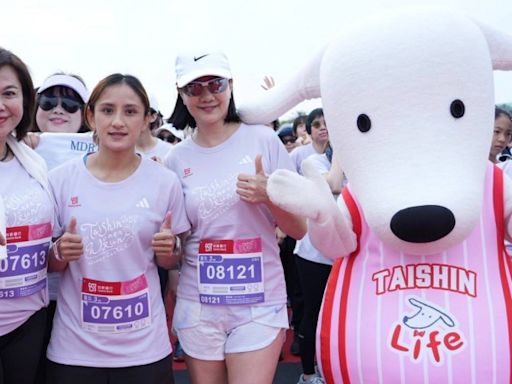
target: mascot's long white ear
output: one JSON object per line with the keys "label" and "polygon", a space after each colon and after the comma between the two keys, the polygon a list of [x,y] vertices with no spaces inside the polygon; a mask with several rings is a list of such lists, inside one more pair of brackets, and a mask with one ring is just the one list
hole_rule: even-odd
{"label": "mascot's long white ear", "polygon": [[483,24],[476,22],[487,41],[494,70],[512,70],[512,36]]}
{"label": "mascot's long white ear", "polygon": [[278,118],[297,104],[305,100],[320,97],[320,68],[324,52],[326,47],[324,46],[312,59],[293,76],[283,83],[279,84],[267,91],[261,93],[258,97],[245,101],[238,105],[238,112],[244,122],[249,124],[264,123],[268,123]]}

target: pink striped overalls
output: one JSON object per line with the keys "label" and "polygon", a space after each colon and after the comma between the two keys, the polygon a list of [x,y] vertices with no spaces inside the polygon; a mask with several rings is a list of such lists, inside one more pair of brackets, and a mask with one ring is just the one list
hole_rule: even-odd
{"label": "pink striped overalls", "polygon": [[487,171],[483,205],[479,224],[464,242],[440,254],[421,256],[405,254],[385,246],[368,227],[356,202],[346,188],[342,194],[351,214],[358,240],[358,248],[350,256],[338,259],[334,265],[325,292],[317,333],[317,357],[327,383],[512,383],[511,362],[512,301],[511,296],[511,263],[504,250],[503,178],[501,170],[490,165]]}

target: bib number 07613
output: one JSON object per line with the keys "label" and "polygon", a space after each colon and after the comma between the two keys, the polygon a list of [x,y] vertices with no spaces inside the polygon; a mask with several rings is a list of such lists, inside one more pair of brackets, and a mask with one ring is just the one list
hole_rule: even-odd
{"label": "bib number 07613", "polygon": [[31,254],[27,253],[21,255],[15,254],[10,255],[7,259],[0,260],[0,273],[3,273],[17,271],[21,271],[37,269],[44,266],[46,262],[46,253],[43,249],[42,251],[32,253]]}

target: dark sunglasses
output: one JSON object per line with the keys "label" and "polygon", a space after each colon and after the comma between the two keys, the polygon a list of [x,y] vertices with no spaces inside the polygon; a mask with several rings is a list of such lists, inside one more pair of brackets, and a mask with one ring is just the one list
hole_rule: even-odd
{"label": "dark sunglasses", "polygon": [[66,112],[70,113],[74,113],[80,109],[83,104],[75,99],[71,98],[67,96],[50,96],[42,94],[38,100],[38,104],[40,108],[44,111],[48,111],[56,107],[59,103]]}
{"label": "dark sunglasses", "polygon": [[311,125],[313,128],[318,129],[322,127],[322,126],[326,126],[325,122],[320,120],[316,120],[312,122]]}
{"label": "dark sunglasses", "polygon": [[286,145],[287,144],[291,143],[295,143],[296,142],[296,138],[284,138],[280,140],[282,141],[282,143]]}
{"label": "dark sunglasses", "polygon": [[199,82],[195,81],[188,84],[181,88],[181,89],[187,96],[192,97],[196,97],[201,95],[205,86],[211,94],[216,94],[224,92],[226,90],[229,80],[225,78],[217,78],[204,82]]}

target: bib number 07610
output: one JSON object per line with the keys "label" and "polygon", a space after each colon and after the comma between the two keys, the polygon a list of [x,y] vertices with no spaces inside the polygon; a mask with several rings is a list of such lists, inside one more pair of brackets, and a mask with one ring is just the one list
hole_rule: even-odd
{"label": "bib number 07610", "polygon": [[135,316],[138,317],[142,315],[144,311],[144,307],[142,302],[138,302],[133,305],[124,306],[116,306],[112,307],[108,306],[92,305],[91,310],[91,317],[96,320],[102,319],[105,320],[111,320],[109,319],[119,320],[122,318],[130,319]]}

